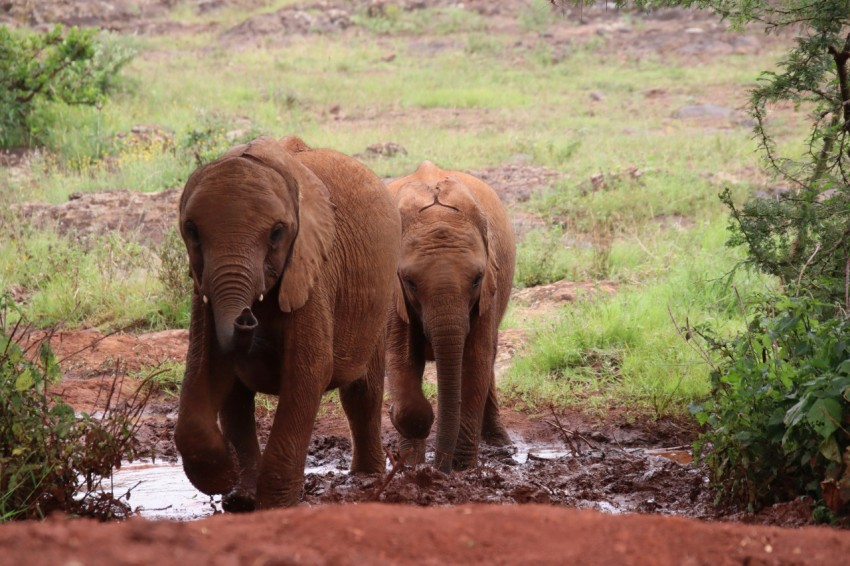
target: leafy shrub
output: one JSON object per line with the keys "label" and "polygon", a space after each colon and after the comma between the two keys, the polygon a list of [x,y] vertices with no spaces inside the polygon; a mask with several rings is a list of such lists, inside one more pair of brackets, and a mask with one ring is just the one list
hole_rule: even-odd
{"label": "leafy shrub", "polygon": [[182,239],[176,229],[171,229],[167,234],[158,251],[160,261],[158,272],[158,278],[162,286],[160,311],[167,327],[175,326],[184,327],[188,326],[191,299],[193,283],[189,273],[189,266],[187,253]]}
{"label": "leafy shrub", "polygon": [[58,362],[49,345],[49,333],[38,340],[31,340],[31,331],[19,323],[10,324],[9,310],[14,308],[5,296],[0,301],[0,520],[40,518],[55,510],[105,519],[127,515],[130,511],[127,504],[100,490],[100,485],[124,459],[135,459],[137,452],[133,441],[136,423],[147,400],[146,395],[138,396],[121,406],[111,406],[116,381],[108,397],[103,415],[98,417],[84,413],[77,415],[73,407],[49,394],[47,387],[60,379]]}
{"label": "leafy shrub", "polygon": [[731,339],[719,338],[704,328],[697,331],[706,341],[709,353],[720,359],[711,374],[712,392],[706,401],[692,406],[692,412],[707,429],[695,445],[695,453],[708,464],[720,500],[746,502],[751,509],[806,494],[823,499],[834,512],[846,511],[850,496],[850,433],[847,428],[850,417],[850,319],[832,316],[832,306],[807,297],[779,297],[759,306],[746,331]]}
{"label": "leafy shrub", "polygon": [[198,119],[198,127],[193,128],[184,135],[179,147],[193,156],[196,165],[200,166],[219,157],[234,145],[247,142],[255,138],[262,133],[252,126],[236,130],[234,125],[235,119],[217,111],[211,112],[199,112]]}
{"label": "leafy shrub", "polygon": [[[94,105],[102,102],[109,92],[120,69],[131,60],[136,52],[113,40],[100,41],[96,36],[98,30],[73,28],[66,29],[58,25],[50,31],[40,34],[24,30],[14,30],[4,26],[0,27],[0,146],[6,147],[37,139],[38,133],[31,130],[31,118],[39,103],[57,101],[72,105]],[[42,128],[48,128],[50,124],[42,124]]]}

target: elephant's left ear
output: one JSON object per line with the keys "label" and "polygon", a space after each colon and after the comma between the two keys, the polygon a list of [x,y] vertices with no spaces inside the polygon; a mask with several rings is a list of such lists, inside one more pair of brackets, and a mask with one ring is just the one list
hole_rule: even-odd
{"label": "elephant's left ear", "polygon": [[336,223],[334,209],[327,186],[295,156],[287,150],[287,146],[271,138],[260,138],[249,145],[244,154],[259,160],[279,172],[286,182],[292,201],[298,208],[298,233],[294,242],[289,264],[285,270],[279,289],[278,300],[281,311],[290,312],[297,310],[306,304],[313,286],[334,244]]}

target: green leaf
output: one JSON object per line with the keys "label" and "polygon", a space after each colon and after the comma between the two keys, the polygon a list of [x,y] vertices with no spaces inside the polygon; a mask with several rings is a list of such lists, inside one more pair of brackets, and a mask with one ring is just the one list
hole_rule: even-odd
{"label": "green leaf", "polygon": [[837,429],[842,417],[842,408],[840,402],[832,398],[823,398],[816,401],[808,412],[806,417],[809,424],[825,439],[831,436],[833,432]]}
{"label": "green leaf", "polygon": [[829,461],[840,463],[842,461],[840,449],[834,436],[830,436],[820,445],[820,454]]}
{"label": "green leaf", "polygon": [[26,369],[18,376],[15,383],[15,387],[16,391],[21,392],[30,389],[34,385],[35,381],[31,371],[32,370]]}

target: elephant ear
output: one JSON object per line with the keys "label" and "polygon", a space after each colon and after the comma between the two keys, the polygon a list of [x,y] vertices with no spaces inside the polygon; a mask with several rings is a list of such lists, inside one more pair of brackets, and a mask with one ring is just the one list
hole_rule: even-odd
{"label": "elephant ear", "polygon": [[[396,196],[396,205],[399,211],[402,225],[402,234],[406,233],[407,229],[414,223],[420,211],[436,203],[436,191],[421,181],[414,180],[404,184],[400,187]],[[405,298],[403,282],[400,275],[396,276],[395,301],[396,311],[400,319],[409,324],[409,317]]]}
{"label": "elephant ear", "polygon": [[437,203],[456,209],[478,228],[487,254],[487,259],[482,281],[478,305],[479,315],[483,316],[492,306],[496,298],[497,286],[497,275],[499,270],[489,219],[482,209],[472,190],[465,184],[455,177],[449,176],[436,184]]}
{"label": "elephant ear", "polygon": [[325,184],[309,169],[289,151],[308,151],[308,146],[298,138],[286,138],[280,142],[270,137],[261,137],[247,145],[241,155],[258,161],[278,172],[284,179],[286,186],[283,191],[288,192],[292,203],[298,208],[298,230],[289,259],[280,284],[278,301],[281,312],[291,312],[303,307],[318,276],[331,251],[335,238],[335,208],[330,198],[330,192]]}

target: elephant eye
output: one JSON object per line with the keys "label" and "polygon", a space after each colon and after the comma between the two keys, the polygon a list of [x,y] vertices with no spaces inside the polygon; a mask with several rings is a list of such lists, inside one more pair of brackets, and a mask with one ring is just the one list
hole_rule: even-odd
{"label": "elephant eye", "polygon": [[405,283],[409,290],[414,293],[417,291],[417,287],[415,283],[409,278],[405,278]]}
{"label": "elephant eye", "polygon": [[480,273],[473,279],[472,284],[472,288],[476,288],[479,287],[483,278],[483,274]]}
{"label": "elephant eye", "polygon": [[192,243],[196,245],[200,244],[200,235],[198,230],[195,224],[191,221],[187,221],[184,225],[184,233]]}
{"label": "elephant eye", "polygon": [[270,234],[270,241],[272,245],[276,245],[282,239],[284,232],[284,228],[283,224],[279,223],[275,225]]}

